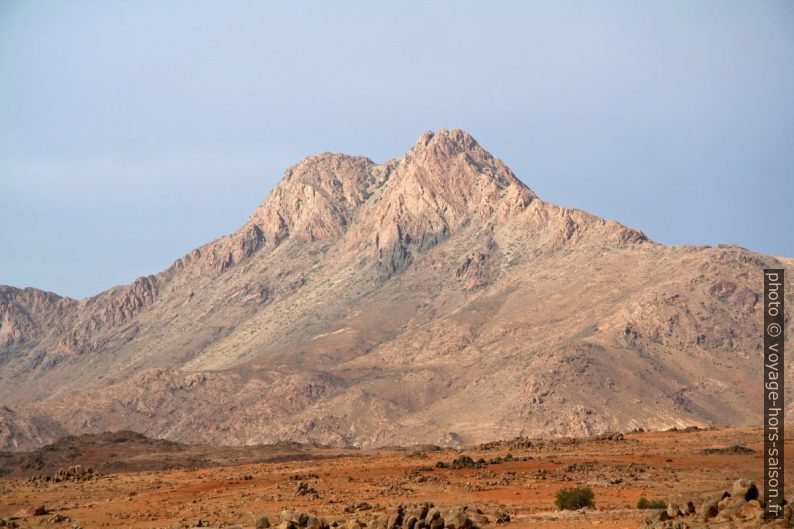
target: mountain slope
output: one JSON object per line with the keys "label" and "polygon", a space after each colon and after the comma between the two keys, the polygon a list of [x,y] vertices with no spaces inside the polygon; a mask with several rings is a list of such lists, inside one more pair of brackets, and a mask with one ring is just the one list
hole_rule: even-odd
{"label": "mountain slope", "polygon": [[[0,291],[0,401],[31,423],[49,425],[43,431],[76,433],[128,429],[184,442],[239,444],[291,440],[367,446],[400,443],[472,443],[518,434],[560,435],[693,424],[756,424],[761,400],[760,381],[761,270],[765,267],[792,267],[792,260],[755,254],[737,247],[666,247],[649,241],[641,232],[582,212],[545,203],[463,130],[427,132],[401,157],[378,165],[363,157],[327,153],[309,157],[287,170],[281,181],[239,231],[194,250],[158,274],[78,302],[32,289]],[[13,437],[40,444],[42,436]]]}

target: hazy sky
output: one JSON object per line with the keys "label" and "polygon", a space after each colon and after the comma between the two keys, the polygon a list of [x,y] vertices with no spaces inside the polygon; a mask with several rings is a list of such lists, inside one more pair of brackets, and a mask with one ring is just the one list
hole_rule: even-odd
{"label": "hazy sky", "polygon": [[731,242],[766,254],[794,255],[794,1],[573,2],[169,2],[0,1],[0,284],[38,287],[78,298],[162,269],[190,249],[239,227],[289,166],[308,154],[330,150],[365,155],[378,162],[402,154],[425,129],[465,128],[545,200],[583,209],[643,230],[653,239],[667,244]]}

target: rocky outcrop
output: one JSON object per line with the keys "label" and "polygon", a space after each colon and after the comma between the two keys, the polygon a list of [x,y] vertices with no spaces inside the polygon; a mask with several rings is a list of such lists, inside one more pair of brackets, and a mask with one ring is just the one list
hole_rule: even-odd
{"label": "rocky outcrop", "polygon": [[88,348],[95,349],[99,346],[98,336],[102,330],[116,326],[128,321],[155,302],[160,285],[159,280],[153,276],[140,277],[130,285],[115,288],[87,300],[84,305],[79,323],[72,328],[58,343],[58,350],[67,353],[79,353]]}
{"label": "rocky outcrop", "polygon": [[65,429],[58,423],[34,416],[21,415],[6,406],[0,406],[0,446],[5,450],[12,450],[16,451],[29,450],[46,444],[66,434]]}
{"label": "rocky outcrop", "polygon": [[388,275],[404,270],[413,259],[414,254],[426,251],[448,238],[452,232],[469,222],[500,223],[522,212],[536,198],[533,192],[516,178],[506,166],[487,152],[468,133],[458,130],[426,132],[403,157],[387,165],[390,178],[368,215],[370,221],[362,224],[358,239],[372,241],[377,259]]}
{"label": "rocky outcrop", "polygon": [[253,214],[244,228],[236,236],[255,228],[259,229],[270,246],[276,246],[289,237],[307,241],[326,241],[340,236],[352,222],[358,208],[371,197],[374,189],[382,185],[388,177],[387,172],[375,170],[375,164],[367,158],[337,154],[325,153],[309,157],[287,170],[282,180]]}
{"label": "rocky outcrop", "polygon": [[[274,525],[279,529],[328,529],[333,526],[345,529],[474,529],[510,522],[510,515],[502,510],[487,514],[477,507],[463,505],[441,509],[429,501],[407,504],[401,504],[388,508],[375,508],[366,502],[362,501],[346,507],[345,512],[350,514],[349,518],[341,520],[330,520],[298,510],[285,509],[281,512],[278,525]],[[263,516],[256,527],[272,527],[269,518]]]}
{"label": "rocky outcrop", "polygon": [[466,255],[462,262],[455,270],[455,277],[464,284],[466,289],[471,290],[483,287],[492,282],[496,275],[492,265],[494,261],[495,255],[498,250],[498,245],[492,238],[488,238],[479,250]]}
{"label": "rocky outcrop", "polygon": [[76,311],[77,301],[51,293],[32,288],[19,289],[0,285],[0,351],[24,344],[34,344],[49,334],[57,331],[67,325]]}
{"label": "rocky outcrop", "polygon": [[[638,529],[706,529],[714,527],[756,528],[762,526],[764,511],[764,504],[759,495],[758,487],[752,481],[745,479],[736,480],[730,490],[721,490],[709,493],[697,498],[670,501],[666,509],[657,509],[638,525]],[[793,519],[791,506],[786,505],[784,509],[783,526],[788,526]]]}
{"label": "rocky outcrop", "polygon": [[55,483],[73,481],[84,481],[93,479],[100,476],[90,467],[85,467],[78,464],[58,469],[53,475],[43,475],[33,476],[27,480],[32,483],[39,484],[53,482]]}

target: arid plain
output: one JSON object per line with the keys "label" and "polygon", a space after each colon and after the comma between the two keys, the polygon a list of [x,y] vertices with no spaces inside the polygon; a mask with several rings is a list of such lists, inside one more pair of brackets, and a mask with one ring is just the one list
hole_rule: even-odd
{"label": "arid plain", "polygon": [[[126,433],[70,438],[31,453],[4,453],[0,463],[7,473],[0,483],[0,517],[23,527],[74,527],[93,528],[252,527],[265,515],[274,527],[282,522],[282,510],[301,511],[327,525],[343,527],[378,526],[377,514],[431,501],[444,515],[466,506],[473,525],[509,527],[579,527],[636,528],[652,512],[635,508],[640,497],[684,505],[691,500],[700,508],[701,500],[721,490],[729,491],[737,478],[761,479],[761,430],[744,428],[632,433],[593,437],[544,440],[521,438],[460,449],[442,449],[430,446],[361,450],[328,448],[285,443],[275,446],[226,448],[192,447]],[[559,512],[553,498],[560,487],[587,486],[595,492],[595,508]],[[757,527],[761,521],[740,521],[718,514],[707,527]],[[51,478],[76,463],[93,469],[92,475],[55,481]],[[690,523],[679,527],[700,527],[694,514]],[[474,465],[452,463],[471,457]]]}

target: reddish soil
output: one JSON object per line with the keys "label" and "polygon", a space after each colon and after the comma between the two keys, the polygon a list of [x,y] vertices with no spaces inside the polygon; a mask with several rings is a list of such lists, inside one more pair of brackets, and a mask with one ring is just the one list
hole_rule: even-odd
{"label": "reddish soil", "polygon": [[[275,522],[283,508],[295,508],[341,522],[351,517],[343,508],[358,500],[385,506],[429,500],[440,506],[474,505],[489,513],[501,508],[511,513],[513,521],[504,527],[575,527],[634,528],[645,512],[635,509],[638,498],[689,499],[719,488],[728,488],[736,478],[750,478],[760,484],[763,465],[761,454],[762,430],[746,428],[697,431],[629,434],[621,441],[569,440],[548,441],[526,448],[515,448],[506,444],[485,450],[421,450],[403,449],[364,451],[291,447],[296,460],[253,462],[246,460],[245,451],[267,451],[261,447],[246,449],[217,449],[222,466],[109,473],[84,481],[34,483],[10,473],[0,484],[0,518],[16,517],[20,527],[71,527],[75,524],[88,528],[170,528],[182,522],[192,527],[200,518],[215,526],[252,527],[258,516],[267,515]],[[557,512],[553,496],[562,486],[589,485],[595,493],[595,509],[587,511]],[[476,468],[436,468],[437,461],[450,462],[463,452],[476,460],[505,456],[509,451],[515,460]],[[701,450],[735,445],[753,449],[754,453],[731,455],[704,455]],[[169,464],[169,451],[151,453],[144,458],[160,468]],[[317,497],[296,494],[301,480],[317,491]],[[43,504],[49,510],[45,516],[32,516],[26,511]],[[71,520],[57,524],[51,521],[57,512]],[[75,457],[69,464],[100,464]],[[92,457],[100,457],[102,451],[95,445]],[[281,458],[290,458],[287,450],[276,455]],[[200,459],[212,459],[212,453],[204,453]],[[13,474],[20,475],[21,469],[14,467]]]}

